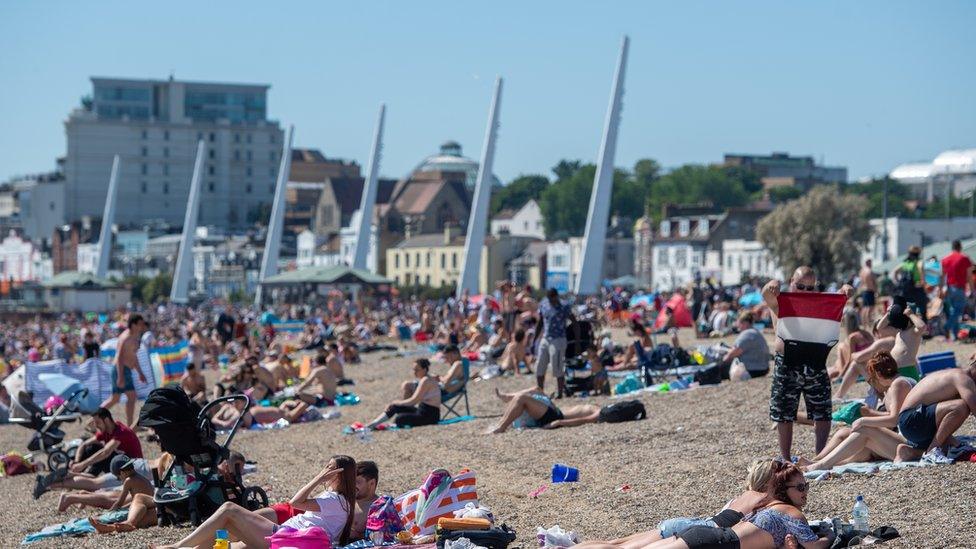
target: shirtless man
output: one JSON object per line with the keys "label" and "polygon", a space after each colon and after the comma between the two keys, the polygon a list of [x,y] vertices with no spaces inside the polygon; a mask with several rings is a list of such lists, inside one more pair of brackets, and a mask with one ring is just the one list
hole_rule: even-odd
{"label": "shirtless man", "polygon": [[852,354],[852,364],[846,373],[837,394],[838,398],[843,398],[859,376],[866,376],[866,361],[878,351],[889,351],[894,358],[902,374],[914,378],[918,378],[917,358],[926,324],[913,309],[895,302],[878,322],[877,331],[881,334],[895,333],[893,337],[881,337],[865,350]]}
{"label": "shirtless man", "polygon": [[326,356],[326,365],[329,367],[336,379],[341,381],[345,379],[343,362],[340,358],[340,353],[338,344],[334,343],[330,343],[328,347],[328,352]]}
{"label": "shirtless man", "polygon": [[184,392],[194,401],[200,404],[204,404],[207,402],[206,381],[204,377],[198,368],[196,362],[191,361],[187,363],[186,370],[180,381],[180,385]]}
{"label": "shirtless man", "polygon": [[[793,431],[799,400],[802,393],[807,403],[807,416],[815,422],[816,452],[820,453],[825,447],[829,437],[832,419],[831,388],[826,363],[818,364],[786,364],[784,357],[785,346],[781,338],[776,338],[772,389],[770,401],[770,417],[776,425],[780,450],[784,459],[791,460]],[[817,278],[811,267],[802,266],[797,268],[790,279],[789,292],[817,292]],[[762,296],[775,322],[778,318],[778,299],[781,281],[771,280],[762,288]],[[839,291],[849,298],[853,293],[853,288],[846,284]]]}
{"label": "shirtless man", "polygon": [[866,326],[872,324],[878,289],[877,275],[872,271],[872,259],[867,259],[859,272],[861,295],[861,301],[860,316],[862,325]]}
{"label": "shirtless man", "polygon": [[315,364],[304,381],[295,387],[296,397],[315,406],[330,406],[334,404],[337,388],[337,380],[332,368],[328,366],[328,358],[322,354],[315,356]]}
{"label": "shirtless man", "polygon": [[495,392],[497,397],[506,404],[506,408],[498,425],[489,430],[486,434],[496,434],[504,432],[518,419],[525,413],[531,420],[532,426],[547,429],[576,426],[591,423],[601,422],[601,414],[605,408],[594,404],[583,404],[560,408],[555,405],[550,398],[537,388],[533,387],[513,393],[502,393],[496,387]]}
{"label": "shirtless man", "polygon": [[907,443],[897,447],[895,462],[914,460],[921,458],[936,463],[947,463],[952,462],[946,456],[947,449],[953,441],[952,435],[960,428],[970,414],[976,414],[976,353],[970,359],[969,367],[945,369],[928,374],[908,393],[899,415],[898,426]]}
{"label": "shirtless man", "polygon": [[510,371],[518,375],[522,375],[520,364],[526,363],[526,355],[525,332],[521,329],[516,329],[511,340],[505,348],[500,360],[500,366],[502,371]]}
{"label": "shirtless man", "polygon": [[137,371],[140,383],[146,383],[146,378],[140,367],[137,355],[142,335],[148,331],[148,325],[140,314],[131,314],[128,319],[127,328],[120,336],[117,343],[115,362],[111,377],[112,385],[112,391],[110,397],[101,404],[101,408],[110,409],[118,403],[122,394],[126,396],[125,408],[127,425],[133,426],[137,396],[134,385],[132,370]]}

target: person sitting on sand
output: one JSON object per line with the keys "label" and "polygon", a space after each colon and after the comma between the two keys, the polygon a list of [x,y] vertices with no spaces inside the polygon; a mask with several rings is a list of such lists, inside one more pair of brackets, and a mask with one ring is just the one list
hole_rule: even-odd
{"label": "person sitting on sand", "polygon": [[[770,481],[770,490],[775,498],[770,504],[744,518],[731,527],[717,527],[702,525],[691,526],[670,537],[645,545],[648,549],[699,549],[714,548],[775,549],[780,547],[801,545],[806,549],[826,549],[833,542],[833,532],[821,538],[811,529],[801,511],[806,504],[810,485],[805,479],[802,472],[797,466],[788,463],[780,465]],[[602,546],[590,546],[590,549],[597,549]]]}
{"label": "person sitting on sand", "polygon": [[775,499],[772,480],[775,474],[784,468],[785,463],[779,460],[765,458],[753,461],[747,469],[746,488],[744,492],[731,501],[717,514],[710,518],[674,518],[661,521],[654,530],[633,534],[626,537],[608,541],[589,541],[576,545],[572,549],[600,549],[604,548],[627,549],[640,549],[650,544],[675,535],[692,526],[731,527],[738,523],[747,515],[772,503]]}
{"label": "person sitting on sand", "polygon": [[600,356],[599,349],[596,343],[591,343],[586,350],[586,357],[591,373],[592,391],[596,394],[609,394],[609,380],[607,371]]}
{"label": "person sitting on sand", "polygon": [[[335,547],[349,544],[355,514],[357,465],[353,458],[343,455],[335,455],[323,470],[295,494],[289,503],[294,508],[303,512],[285,521],[281,526],[299,530],[317,526],[325,531]],[[261,513],[250,511],[234,503],[227,502],[189,535],[173,545],[157,546],[157,549],[172,549],[186,547],[206,548],[212,545],[217,530],[227,530],[232,541],[242,541],[249,549],[261,549],[269,547],[268,537],[278,530],[278,525]],[[326,490],[311,498],[311,493],[320,485],[325,485]]]}
{"label": "person sitting on sand", "polygon": [[441,388],[436,377],[429,374],[430,364],[428,359],[418,358],[413,362],[413,375],[417,380],[405,382],[402,386],[404,396],[403,400],[395,400],[371,423],[366,428],[373,429],[392,418],[398,427],[412,427],[437,424],[440,420]]}
{"label": "person sitting on sand", "polygon": [[498,359],[504,351],[510,338],[508,329],[507,331],[504,321],[500,318],[495,318],[493,325],[493,331],[487,342],[486,346],[481,349],[487,359],[491,360]]}
{"label": "person sitting on sand", "polygon": [[517,420],[522,419],[524,425],[529,428],[538,428],[553,429],[561,427],[569,427],[599,422],[604,408],[593,404],[574,405],[561,409],[542,391],[535,387],[512,393],[502,393],[496,387],[495,392],[498,398],[507,404],[501,419],[497,425],[488,431],[488,434],[496,434],[504,432]]}
{"label": "person sitting on sand", "polygon": [[842,320],[846,337],[836,345],[837,355],[834,364],[827,368],[831,380],[843,377],[852,362],[852,354],[865,350],[873,343],[876,337],[860,326],[857,312],[852,313],[843,315]]}
{"label": "person sitting on sand", "polygon": [[101,534],[132,531],[138,528],[147,528],[156,525],[156,508],[153,498],[154,488],[151,482],[136,472],[133,459],[123,456],[116,456],[112,461],[113,473],[123,481],[122,488],[116,500],[109,510],[119,510],[124,504],[128,503],[128,515],[126,520],[115,524],[105,524],[100,522],[93,516],[88,517],[88,521],[96,531]]}
{"label": "person sitting on sand", "polygon": [[[502,354],[499,364],[502,372],[511,372],[517,375],[522,375],[522,367],[526,365],[526,352],[525,331],[520,328],[515,330],[510,341],[506,346]],[[532,373],[530,369],[527,373]]]}
{"label": "person sitting on sand", "polygon": [[442,352],[443,361],[449,366],[448,371],[444,374],[437,377],[442,390],[446,393],[452,393],[462,388],[465,383],[464,369],[469,365],[468,359],[462,356],[459,350],[456,346],[448,345]]}
{"label": "person sitting on sand", "polygon": [[[895,333],[893,339],[883,342],[879,347],[890,352],[896,361],[902,373],[911,377],[918,378],[917,361],[918,352],[926,326],[921,317],[912,309],[900,303],[901,299],[896,297],[896,301],[879,321],[877,325],[879,332],[891,330]],[[858,376],[866,374],[863,364],[867,363],[863,355],[857,355],[852,364],[845,374],[842,384],[837,393],[838,398],[843,398],[856,381]],[[867,350],[875,346],[871,345]]]}
{"label": "person sitting on sand", "polygon": [[462,350],[465,353],[477,353],[488,341],[488,337],[485,330],[477,325],[471,325],[467,334],[468,338]]}
{"label": "person sitting on sand", "polygon": [[953,435],[971,414],[976,415],[976,353],[966,368],[945,369],[928,374],[907,394],[899,416],[898,427],[907,442],[897,447],[895,462],[899,462],[923,458],[934,463],[951,463],[946,453],[950,445],[955,442]]}
{"label": "person sitting on sand", "polygon": [[823,451],[815,457],[812,462],[801,459],[800,463],[806,471],[826,470],[841,464],[894,459],[899,445],[905,443],[905,438],[892,429],[896,427],[903,403],[909,392],[916,383],[914,379],[899,375],[898,364],[888,352],[879,352],[867,363],[867,380],[875,393],[875,402],[878,395],[883,395],[883,401],[879,402],[880,411],[875,411],[870,405],[861,407],[861,417],[853,422],[852,426],[842,428],[833,436]]}
{"label": "person sitting on sand", "polygon": [[651,337],[641,322],[637,319],[631,319],[629,327],[631,335],[635,338],[632,344],[627,346],[625,352],[623,359],[614,365],[607,368],[610,371],[617,371],[638,368],[638,362],[635,345],[641,345],[639,346],[649,353],[653,345]]}
{"label": "person sitting on sand", "polygon": [[295,387],[295,393],[298,398],[315,406],[332,406],[335,400],[338,382],[333,369],[328,365],[328,355],[318,354],[315,358],[315,365],[304,380]]}
{"label": "person sitting on sand", "polygon": [[57,508],[59,513],[65,512],[74,505],[104,509],[117,509],[129,504],[134,496],[140,493],[152,495],[154,490],[151,480],[143,475],[150,471],[146,468],[145,460],[135,460],[123,455],[116,455],[110,465],[110,473],[122,483],[122,487],[92,491],[81,490],[61,493]]}
{"label": "person sitting on sand", "polygon": [[180,385],[186,394],[194,401],[202,405],[207,402],[206,381],[204,377],[193,361],[187,363],[185,372],[181,378]]}

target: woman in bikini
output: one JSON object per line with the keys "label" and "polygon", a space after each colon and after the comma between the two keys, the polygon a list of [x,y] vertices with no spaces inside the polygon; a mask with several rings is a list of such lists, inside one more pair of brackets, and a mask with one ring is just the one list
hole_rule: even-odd
{"label": "woman in bikini", "polygon": [[436,377],[429,374],[430,364],[428,359],[418,358],[413,362],[413,371],[416,381],[405,382],[402,386],[404,393],[404,399],[393,401],[382,414],[369,424],[368,428],[373,429],[392,418],[398,427],[412,427],[437,424],[440,420],[441,388]]}

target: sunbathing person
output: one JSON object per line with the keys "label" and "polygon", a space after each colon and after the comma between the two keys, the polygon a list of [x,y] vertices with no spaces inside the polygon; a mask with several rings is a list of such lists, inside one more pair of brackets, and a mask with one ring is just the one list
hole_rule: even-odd
{"label": "sunbathing person", "polygon": [[91,492],[82,490],[71,492],[65,492],[60,495],[57,509],[59,513],[67,511],[72,505],[78,505],[112,510],[121,508],[126,505],[138,494],[147,494],[151,496],[154,491],[151,479],[143,476],[146,472],[142,466],[138,472],[136,468],[137,461],[122,455],[116,455],[112,460],[110,466],[110,473],[123,483],[121,488],[100,490]]}
{"label": "sunbathing person", "polygon": [[493,324],[493,333],[489,338],[487,344],[480,350],[485,354],[485,358],[489,360],[499,359],[504,351],[510,338],[509,333],[505,326],[504,321],[500,318],[496,318]]}
{"label": "sunbathing person", "polygon": [[478,353],[482,347],[488,343],[488,337],[483,329],[477,325],[472,325],[468,331],[468,339],[462,350],[465,353]]}
{"label": "sunbathing person", "polygon": [[914,379],[899,375],[898,365],[889,353],[879,351],[867,364],[867,380],[877,395],[883,395],[883,401],[879,403],[880,411],[875,411],[869,406],[861,406],[861,417],[853,422],[850,428],[844,427],[835,434],[821,453],[816,456],[812,462],[801,459],[800,463],[806,471],[827,470],[839,464],[865,462],[879,460],[891,460],[895,458],[898,446],[905,443],[905,438],[892,429],[898,425],[898,419],[904,401],[911,389],[916,383]]}
{"label": "sunbathing person", "polygon": [[156,508],[153,498],[154,488],[151,482],[136,472],[133,460],[124,456],[117,456],[112,460],[113,473],[123,481],[122,488],[116,500],[109,510],[116,510],[128,504],[129,509],[127,519],[119,523],[109,525],[101,523],[93,516],[88,517],[88,521],[98,533],[126,532],[140,528],[147,528],[156,525]]}
{"label": "sunbathing person", "polygon": [[843,376],[852,362],[852,355],[865,349],[874,343],[875,337],[859,325],[859,316],[855,313],[843,315],[843,321],[846,337],[837,344],[837,356],[833,365],[828,368],[828,372],[832,380]]}
{"label": "sunbathing person", "polygon": [[[879,331],[894,331],[894,338],[877,346],[889,351],[896,361],[902,373],[911,377],[918,378],[917,361],[918,352],[926,326],[924,321],[911,307],[904,307],[896,301],[879,321],[877,325]],[[841,386],[837,394],[838,398],[843,398],[855,382],[858,376],[867,373],[861,364],[866,364],[866,359],[863,354],[858,354],[845,375]],[[875,347],[871,345],[863,353]]]}
{"label": "sunbathing person", "polygon": [[241,425],[245,428],[250,428],[255,424],[269,425],[283,418],[290,423],[300,423],[313,421],[321,418],[321,412],[316,408],[301,400],[290,399],[283,402],[278,407],[255,405],[251,405],[248,409],[243,399],[237,399],[231,402],[224,403],[211,419],[211,424],[218,430],[228,430],[232,429],[238,418],[244,416]]}
{"label": "sunbathing person", "polygon": [[522,419],[525,426],[529,428],[552,428],[576,426],[588,423],[595,423],[599,421],[602,408],[596,405],[590,404],[571,406],[563,410],[556,406],[550,397],[536,387],[512,393],[502,393],[496,387],[495,392],[498,398],[507,404],[502,417],[498,424],[486,433],[491,434],[496,434],[504,432],[517,420]]}
{"label": "sunbathing person", "polygon": [[691,526],[671,537],[646,545],[649,549],[697,549],[712,548],[771,549],[798,544],[807,549],[826,549],[832,543],[832,533],[826,537],[819,537],[810,527],[801,511],[806,504],[810,485],[804,478],[801,470],[793,464],[781,464],[770,481],[770,491],[777,500],[730,527],[717,527],[701,525]]}
{"label": "sunbathing person", "polygon": [[295,387],[296,397],[315,406],[330,406],[334,405],[337,389],[338,381],[334,373],[334,369],[329,366],[327,355],[320,354],[315,357],[315,366],[311,370],[305,380]]}
{"label": "sunbathing person", "polygon": [[[281,526],[300,530],[316,526],[325,530],[335,547],[349,544],[354,517],[356,498],[356,462],[350,456],[338,455],[332,458],[327,466],[307,484],[296,493],[289,503],[295,509],[303,512],[285,521]],[[175,544],[162,546],[157,549],[192,547],[200,549],[212,547],[217,530],[227,530],[232,541],[242,541],[249,549],[257,549],[270,547],[266,537],[272,536],[279,526],[261,513],[250,511],[236,504],[227,501],[214,514],[190,534]],[[319,485],[325,485],[326,489],[314,497],[310,495]]]}
{"label": "sunbathing person", "polygon": [[772,480],[775,474],[785,467],[785,462],[772,459],[759,459],[751,463],[747,472],[745,491],[726,505],[720,512],[711,518],[676,518],[664,520],[658,524],[656,529],[609,541],[591,541],[578,544],[572,549],[640,549],[650,544],[673,536],[693,526],[731,527],[741,521],[745,516],[772,503],[775,499]]}
{"label": "sunbathing person", "polygon": [[429,374],[430,363],[428,359],[418,358],[413,362],[413,374],[416,380],[405,382],[402,386],[404,393],[404,399],[393,401],[367,428],[374,429],[380,424],[392,419],[398,427],[411,427],[436,424],[440,421],[441,388],[436,377]]}
{"label": "sunbathing person", "polygon": [[908,394],[902,406],[898,424],[899,430],[907,442],[897,447],[895,462],[914,460],[927,455],[929,461],[940,463],[952,462],[945,455],[948,448],[954,441],[953,435],[971,414],[976,414],[976,353],[966,368],[954,368],[937,371],[926,375]]}
{"label": "sunbathing person", "polygon": [[[522,367],[526,365],[526,352],[525,331],[520,328],[515,330],[510,341],[506,346],[501,356],[499,363],[502,372],[511,372],[518,375],[522,375]],[[528,373],[532,373],[527,367]]]}
{"label": "sunbathing person", "polygon": [[637,319],[632,319],[629,328],[631,335],[635,337],[633,343],[627,346],[623,359],[614,365],[607,368],[610,371],[617,371],[637,368],[639,364],[634,345],[640,345],[644,350],[649,352],[653,345],[651,337],[647,332],[643,325]]}
{"label": "sunbathing person", "polygon": [[442,389],[447,393],[452,393],[461,389],[466,382],[464,373],[465,365],[469,363],[468,359],[461,356],[460,352],[456,346],[448,345],[442,352],[442,357],[445,363],[449,366],[448,370],[444,375],[436,376]]}
{"label": "sunbathing person", "polygon": [[191,361],[186,364],[186,370],[180,381],[180,386],[191,399],[201,405],[207,403],[206,381],[195,362]]}

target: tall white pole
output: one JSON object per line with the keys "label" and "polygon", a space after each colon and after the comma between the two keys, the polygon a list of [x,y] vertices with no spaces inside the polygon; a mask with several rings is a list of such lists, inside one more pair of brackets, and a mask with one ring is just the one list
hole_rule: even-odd
{"label": "tall white pole", "polygon": [[112,243],[111,240],[111,228],[114,222],[115,210],[117,196],[118,176],[120,165],[120,156],[116,154],[113,160],[108,188],[105,205],[102,218],[99,241],[99,249],[95,273],[95,277],[99,279],[103,279],[107,276],[107,272],[109,267]]}
{"label": "tall white pole", "polygon": [[606,240],[606,230],[612,193],[615,151],[622,104],[623,87],[629,43],[629,38],[624,36],[614,79],[610,103],[606,117],[604,131],[599,153],[599,158],[589,205],[581,266],[575,289],[576,295],[588,295],[596,293],[601,282],[602,270]]}
{"label": "tall white pole", "polygon": [[494,92],[491,103],[483,148],[466,235],[463,262],[456,294],[459,298],[465,290],[472,295],[479,292],[479,284],[480,266],[485,236],[492,183],[492,168],[494,156],[503,81],[500,76],[496,80]]}
{"label": "tall white pole", "polygon": [[188,303],[189,282],[193,275],[193,257],[192,250],[194,243],[199,209],[201,176],[205,154],[205,142],[201,139],[198,143],[194,167],[192,175],[183,228],[171,292],[170,300],[175,303]]}
{"label": "tall white pole", "polygon": [[[273,205],[266,236],[259,282],[263,283],[266,278],[276,275],[280,249],[280,245],[283,229],[285,208],[286,188],[290,170],[292,142],[294,131],[294,125],[288,127],[278,172]],[[259,284],[255,298],[255,303],[260,306],[262,297],[262,289]]]}
{"label": "tall white pole", "polygon": [[366,269],[372,234],[372,223],[377,191],[377,182],[382,149],[382,143],[385,115],[385,104],[381,104],[371,151],[359,209],[359,222],[353,259],[353,269]]}

